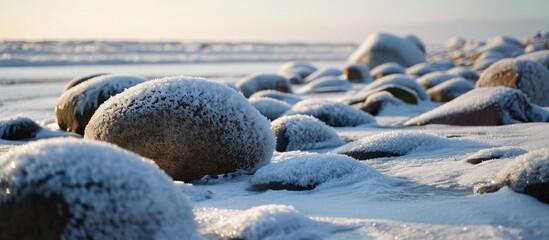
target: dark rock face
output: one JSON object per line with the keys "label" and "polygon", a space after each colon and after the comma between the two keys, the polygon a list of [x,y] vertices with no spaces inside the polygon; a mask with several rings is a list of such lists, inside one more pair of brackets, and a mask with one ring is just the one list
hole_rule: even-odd
{"label": "dark rock face", "polygon": [[173,77],[151,81],[132,88],[130,92],[117,95],[105,103],[92,118],[86,130],[85,138],[106,141],[135,152],[152,159],[175,180],[189,181],[199,179],[206,175],[215,175],[234,172],[238,170],[251,171],[269,162],[275,146],[275,140],[270,127],[270,122],[257,111],[242,95],[225,85],[204,79],[185,77]]}
{"label": "dark rock face", "polygon": [[547,92],[549,92],[549,70],[537,61],[509,59],[504,59],[495,63],[483,72],[476,84],[477,88],[501,86],[520,89],[522,91],[529,97],[532,103],[542,106],[549,106],[549,99],[547,96]]}
{"label": "dark rock face", "polygon": [[71,88],[62,94],[57,103],[56,108],[56,120],[60,128],[63,130],[83,135],[86,127],[89,121],[99,106],[109,98],[129,88],[145,81],[145,79],[137,76],[119,75],[105,75],[107,76],[98,77]]}
{"label": "dark rock face", "polygon": [[385,151],[343,151],[337,153],[345,155],[354,158],[358,160],[365,160],[378,158],[389,157],[394,157],[403,156],[404,154],[397,153],[393,152]]}
{"label": "dark rock face", "polygon": [[29,194],[22,199],[18,200],[12,199],[4,203],[0,204],[0,239],[52,239],[50,240],[60,239],[65,228],[70,218],[69,214],[68,207],[62,198],[54,194],[48,197],[38,194]]}
{"label": "dark rock face", "polygon": [[36,134],[41,128],[37,123],[30,119],[25,117],[16,117],[12,118],[0,119],[0,139],[11,140],[18,140],[32,138],[36,136]]}
{"label": "dark rock face", "polygon": [[77,85],[81,83],[89,80],[93,78],[105,75],[107,75],[110,73],[88,73],[90,74],[85,74],[74,78],[69,81],[65,86],[63,92],[64,92]]}

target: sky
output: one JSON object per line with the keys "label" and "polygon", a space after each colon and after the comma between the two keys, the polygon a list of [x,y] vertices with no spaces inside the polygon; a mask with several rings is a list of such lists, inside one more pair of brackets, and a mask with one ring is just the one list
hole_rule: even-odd
{"label": "sky", "polygon": [[165,0],[146,1],[140,0],[0,0],[0,40],[137,40],[152,41],[156,40],[211,41],[325,42],[360,42],[370,33],[376,31],[390,32],[400,35],[415,34],[428,43],[442,43],[452,36],[461,36],[472,39],[485,39],[500,34],[521,37],[538,30],[549,30],[549,0],[379,0],[375,1],[361,0]]}

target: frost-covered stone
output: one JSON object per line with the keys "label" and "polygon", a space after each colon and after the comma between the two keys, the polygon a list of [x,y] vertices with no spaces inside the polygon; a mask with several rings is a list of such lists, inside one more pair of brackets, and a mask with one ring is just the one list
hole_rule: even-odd
{"label": "frost-covered stone", "polygon": [[9,117],[7,118],[0,119],[0,139],[11,140],[18,140],[31,138],[35,137],[37,133],[41,128],[36,122],[26,117]]}
{"label": "frost-covered stone", "polygon": [[173,185],[172,180],[151,161],[107,143],[69,139],[39,140],[14,149],[0,158],[0,238],[7,239],[176,239],[182,236],[189,239],[198,239],[192,207],[188,199]]}
{"label": "frost-covered stone", "polygon": [[201,178],[205,175],[215,175],[237,171],[252,171],[270,161],[275,145],[275,140],[268,120],[264,117],[239,93],[224,84],[199,78],[181,76],[158,79],[141,84],[113,97],[103,104],[94,115],[86,129],[85,138],[101,140],[113,143],[152,159],[175,180],[188,181]]}
{"label": "frost-covered stone", "polygon": [[375,80],[394,74],[404,74],[407,70],[399,64],[394,62],[390,62],[388,63],[380,64],[372,69],[371,74]]}
{"label": "frost-covered stone", "polygon": [[450,52],[451,51],[463,48],[465,45],[467,41],[464,38],[456,36],[454,36],[452,37],[446,41],[445,47],[446,51]]}
{"label": "frost-covered stone", "polygon": [[400,131],[391,131],[370,136],[357,140],[335,149],[331,152],[349,156],[359,160],[364,160],[385,157],[396,157],[405,155],[417,149],[424,149],[434,150],[448,146],[453,141],[460,141],[458,140],[452,140],[430,134]]}
{"label": "frost-covered stone", "polygon": [[543,202],[549,204],[549,152],[546,148],[530,152],[521,156],[509,163],[494,181],[494,184],[485,185],[480,187],[475,190],[478,193],[485,193],[494,192],[505,186],[508,187],[514,191],[530,195]]}
{"label": "frost-covered stone", "polygon": [[514,37],[501,35],[497,35],[497,36],[491,38],[486,41],[486,45],[493,45],[506,44],[510,44],[515,46],[519,48],[523,48],[524,46],[522,42]]}
{"label": "frost-covered stone", "polygon": [[409,89],[413,90],[421,101],[426,101],[430,99],[424,88],[418,84],[415,80],[404,75],[396,74],[394,75],[387,76],[375,81],[367,86],[360,91],[363,92],[367,92],[375,89],[379,89],[381,86],[390,85],[399,85]]}
{"label": "frost-covered stone", "polygon": [[497,147],[495,148],[484,149],[469,155],[466,157],[465,161],[471,164],[478,164],[490,160],[504,158],[510,158],[518,156],[529,152],[521,148],[511,147]]}
{"label": "frost-covered stone", "polygon": [[264,116],[271,121],[276,119],[283,115],[287,111],[292,107],[286,102],[272,98],[268,97],[258,97],[249,99],[250,104],[255,108]]}
{"label": "frost-covered stone", "polygon": [[349,105],[353,105],[363,103],[367,101],[371,96],[381,92],[389,93],[394,97],[398,99],[403,102],[410,104],[418,104],[420,100],[416,92],[411,89],[398,84],[385,84],[373,89],[366,89],[352,96],[348,102]]}
{"label": "frost-covered stone", "polygon": [[405,67],[409,67],[420,62],[425,62],[425,57],[421,50],[415,44],[410,41],[388,33],[371,33],[361,45],[352,54],[347,61],[350,63],[358,63],[363,64],[372,69],[375,67],[384,63],[395,62]]}
{"label": "frost-covered stone", "polygon": [[425,54],[426,53],[426,49],[424,44],[423,43],[420,38],[413,34],[411,34],[403,38],[411,42],[418,47],[421,51],[421,52]]}
{"label": "frost-covered stone", "polygon": [[373,178],[382,178],[383,176],[376,170],[367,165],[347,156],[331,153],[323,154],[297,151],[293,152],[284,153],[274,158],[272,163],[261,168],[255,173],[251,179],[251,183],[254,189],[293,190],[310,190],[316,188],[318,185],[330,183],[333,185],[340,184],[344,185],[366,180]]}
{"label": "frost-covered stone", "polygon": [[444,71],[449,69],[455,67],[455,63],[453,61],[449,60],[439,60],[441,61],[436,61],[431,63],[433,67],[437,69],[438,70]]}
{"label": "frost-covered stone", "polygon": [[456,67],[449,69],[447,72],[451,74],[455,74],[460,76],[474,83],[479,79],[479,74],[474,70],[470,68],[466,67]]}
{"label": "frost-covered stone", "polygon": [[291,105],[292,105],[302,100],[302,98],[296,95],[288,93],[286,93],[274,90],[263,90],[255,93],[250,96],[249,99],[259,98],[266,97],[272,98],[286,102]]}
{"label": "frost-covered stone", "polygon": [[540,113],[530,103],[527,96],[519,90],[505,87],[494,87],[490,88],[478,88],[468,92],[453,100],[443,105],[409,120],[404,124],[407,126],[433,124],[466,125],[488,126],[510,124],[524,122],[539,122],[543,119]]}
{"label": "frost-covered stone", "polygon": [[352,86],[350,82],[338,76],[326,76],[317,79],[308,83],[300,89],[300,93],[317,93],[338,92],[345,92],[351,90]]}
{"label": "frost-covered stone", "polygon": [[544,51],[540,51],[532,53],[525,54],[518,57],[517,58],[517,59],[522,60],[527,60],[536,61],[543,65],[547,68],[549,69],[549,50],[542,50]]}
{"label": "frost-covered stone", "polygon": [[368,96],[365,101],[353,105],[353,107],[357,108],[372,115],[377,115],[382,109],[388,105],[392,105],[399,106],[403,101],[397,98],[387,91],[379,91],[381,92],[376,92]]}
{"label": "frost-covered stone", "polygon": [[73,87],[81,83],[96,77],[97,77],[110,74],[108,73],[88,73],[76,77],[72,79],[68,82],[66,84],[63,91],[64,92]]}
{"label": "frost-covered stone", "polygon": [[459,75],[448,73],[444,71],[438,71],[436,72],[432,72],[422,76],[421,77],[417,79],[417,81],[424,89],[428,89],[433,87],[443,82],[454,78],[459,77]]}
{"label": "frost-covered stone", "polygon": [[365,124],[374,123],[375,119],[369,114],[342,103],[318,99],[305,99],[293,106],[285,115],[295,115],[300,114],[312,116],[324,122],[328,125],[334,127],[341,127],[356,126]]}
{"label": "frost-covered stone", "polygon": [[477,50],[473,56],[473,60],[474,59],[481,54],[487,52],[496,52],[500,53],[503,57],[504,58],[510,58],[518,56],[524,54],[524,49],[513,44],[505,43],[499,43],[501,44],[490,45],[486,45],[478,49]]}
{"label": "frost-covered stone", "polygon": [[450,101],[475,88],[475,85],[471,82],[461,77],[457,77],[448,80],[437,85],[427,90],[427,94],[428,93],[432,101],[439,102],[446,102]]}
{"label": "frost-covered stone", "polygon": [[297,74],[298,75],[300,79],[295,79],[297,80],[295,81],[300,80],[300,82],[294,82],[297,83],[302,83],[305,78],[317,70],[317,68],[311,64],[306,62],[297,62],[293,61],[291,62],[287,62],[280,66],[278,70],[278,74],[279,73],[286,76],[293,76]]}
{"label": "frost-covered stone", "polygon": [[509,59],[504,59],[497,62],[484,71],[475,85],[480,88],[484,87],[503,86],[520,89],[522,91],[529,97],[532,102],[541,106],[549,106],[549,98],[547,94],[549,91],[549,70],[536,61]]}
{"label": "frost-covered stone", "polygon": [[319,69],[309,75],[304,79],[306,83],[307,83],[329,76],[337,76],[335,77],[342,75],[342,70],[341,70],[337,68],[329,67],[331,68],[325,68]]}
{"label": "frost-covered stone", "polygon": [[122,92],[126,89],[146,81],[142,77],[127,75],[114,75],[106,75],[94,78],[77,85],[63,93],[57,102],[55,110],[57,123],[61,129],[70,132],[76,133],[83,135],[86,127],[90,119],[98,107],[110,97]]}
{"label": "frost-covered stone", "polygon": [[291,93],[292,91],[290,84],[287,78],[279,74],[258,73],[254,73],[247,76],[238,81],[235,86],[239,87],[246,98],[250,97],[254,93],[263,90],[270,90],[268,89],[276,90],[282,92]]}
{"label": "frost-covered stone", "polygon": [[414,76],[422,76],[429,73],[437,71],[437,69],[429,63],[424,63],[419,63],[412,66],[406,69],[406,74]]}
{"label": "frost-covered stone", "polygon": [[280,152],[299,150],[304,150],[324,148],[339,146],[344,144],[333,128],[327,125],[323,122],[311,116],[303,115],[292,115],[279,118],[271,123],[271,127],[276,137],[276,150]]}
{"label": "frost-covered stone", "polygon": [[362,64],[348,64],[344,67],[343,71],[343,75],[345,75],[347,80],[351,82],[360,83],[369,83],[373,81],[373,78],[368,67]]}
{"label": "frost-covered stone", "polygon": [[476,60],[473,65],[473,69],[477,71],[483,71],[490,67],[493,64],[503,59],[504,58],[499,58],[493,57],[495,58],[484,58]]}
{"label": "frost-covered stone", "polygon": [[286,239],[323,239],[327,236],[326,226],[307,217],[298,212],[294,207],[282,205],[263,205],[261,206],[253,207],[234,216],[229,217],[212,226],[208,226],[203,232],[206,237],[216,239],[277,239],[281,240]]}

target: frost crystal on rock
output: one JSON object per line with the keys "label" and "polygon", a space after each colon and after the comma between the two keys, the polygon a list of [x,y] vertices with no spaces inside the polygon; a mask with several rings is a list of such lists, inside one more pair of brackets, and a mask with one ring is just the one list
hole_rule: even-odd
{"label": "frost crystal on rock", "polygon": [[344,143],[337,134],[334,129],[314,117],[305,115],[294,115],[290,116],[284,116],[272,122],[271,127],[275,134],[277,142],[276,150],[281,152],[286,151],[303,150],[323,148],[338,146],[342,145]]}

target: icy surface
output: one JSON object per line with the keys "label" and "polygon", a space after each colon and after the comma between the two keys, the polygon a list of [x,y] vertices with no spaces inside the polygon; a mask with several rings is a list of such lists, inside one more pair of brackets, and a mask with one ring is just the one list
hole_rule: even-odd
{"label": "icy surface", "polygon": [[256,185],[265,185],[271,183],[278,183],[286,185],[294,185],[302,187],[316,187],[315,190],[327,189],[341,185],[347,185],[356,183],[366,181],[373,185],[389,187],[391,183],[399,182],[397,180],[384,176],[374,169],[369,166],[349,157],[342,155],[330,153],[324,153],[324,154],[295,151],[281,154],[273,159],[272,163],[261,168],[254,174],[250,180],[251,184]]}
{"label": "icy surface", "polygon": [[375,119],[369,114],[339,102],[319,99],[308,99],[301,101],[292,107],[285,115],[293,115],[300,114],[313,116],[324,122],[330,126],[338,127],[349,126],[356,126],[366,124],[375,123]]}
{"label": "icy surface", "polygon": [[[323,148],[334,147],[345,144],[340,138],[332,127],[328,126],[323,122],[311,116],[303,115],[293,115],[282,117],[272,122],[270,127],[275,131],[275,137],[280,130],[287,141],[287,145],[284,150],[285,151],[303,150]],[[277,136],[279,138],[282,136]]]}
{"label": "icy surface", "polygon": [[135,154],[112,145],[100,142],[64,139],[37,141],[15,149],[0,157],[0,172],[3,190],[0,194],[0,204],[10,200],[20,200],[30,193],[37,193],[45,197],[56,195],[62,198],[66,204],[71,217],[62,235],[68,239],[91,237],[96,238],[148,238],[169,239],[184,235],[196,239],[196,226],[191,204],[187,198],[175,188],[170,178],[148,159],[144,159]]}
{"label": "icy surface", "polygon": [[282,115],[291,108],[290,104],[280,100],[268,97],[257,97],[249,100],[250,104],[257,109],[260,113],[271,121],[276,119]]}

